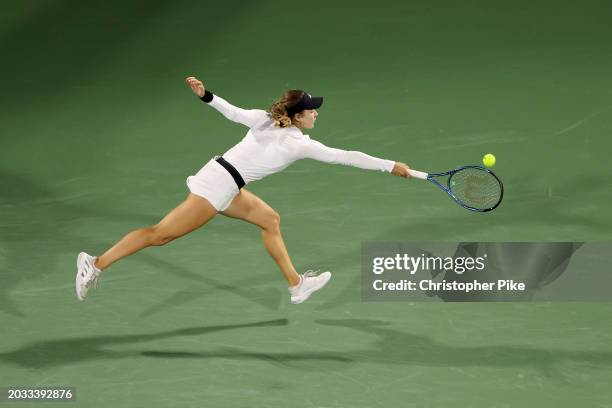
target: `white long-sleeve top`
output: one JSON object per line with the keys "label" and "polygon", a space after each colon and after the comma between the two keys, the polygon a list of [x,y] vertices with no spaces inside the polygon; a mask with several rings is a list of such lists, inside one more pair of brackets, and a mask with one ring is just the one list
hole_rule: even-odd
{"label": "white long-sleeve top", "polygon": [[328,147],[304,134],[296,127],[280,128],[275,126],[270,114],[263,110],[254,109],[248,110],[234,106],[219,96],[215,95],[209,104],[230,120],[247,126],[249,130],[244,138],[240,142],[223,154],[224,158],[236,168],[247,184],[253,181],[259,180],[271,174],[281,171],[297,160],[308,158],[323,162],[353,166],[364,169],[391,172],[396,162],[373,157],[359,151],[348,151]]}

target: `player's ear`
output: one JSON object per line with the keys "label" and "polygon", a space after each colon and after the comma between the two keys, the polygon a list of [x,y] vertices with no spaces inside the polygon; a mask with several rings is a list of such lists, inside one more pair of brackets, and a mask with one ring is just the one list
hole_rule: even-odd
{"label": "player's ear", "polygon": [[299,122],[303,119],[304,115],[304,114],[303,110],[302,112],[299,112],[294,115],[294,121]]}

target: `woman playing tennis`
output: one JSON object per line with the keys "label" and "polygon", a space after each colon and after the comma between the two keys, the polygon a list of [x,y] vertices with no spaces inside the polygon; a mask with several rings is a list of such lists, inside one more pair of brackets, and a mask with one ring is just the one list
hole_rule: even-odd
{"label": "woman playing tennis", "polygon": [[102,272],[112,264],[125,257],[150,246],[162,246],[202,226],[218,214],[242,220],[260,226],[263,244],[280,269],[288,283],[292,304],[302,303],[314,292],[322,288],[330,280],[331,272],[298,274],[289,256],[281,234],[279,214],[261,199],[243,187],[247,184],[283,170],[295,161],[307,158],[329,163],[348,165],[364,169],[385,171],[401,177],[410,177],[407,164],[377,158],[355,151],[346,151],[326,146],[304,134],[304,130],[313,128],[318,115],[317,109],[322,105],[323,97],[314,97],[301,90],[289,90],[267,110],[247,110],[236,107],[206,89],[203,83],[195,77],[188,77],[185,82],[201,100],[214,108],[230,120],[245,125],[249,130],[243,139],[224,154],[212,159],[194,175],[187,178],[187,185],[190,191],[185,201],[170,212],[156,225],[135,230],[129,233],[102,255],[95,257],[83,252],[77,256],[76,293],[79,300],[84,301],[88,291],[98,280]]}

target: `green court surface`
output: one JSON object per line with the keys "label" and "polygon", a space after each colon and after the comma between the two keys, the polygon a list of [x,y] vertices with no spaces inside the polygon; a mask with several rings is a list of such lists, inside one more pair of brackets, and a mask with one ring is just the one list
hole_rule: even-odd
{"label": "green court surface", "polygon": [[[77,401],[53,406],[86,407],[612,407],[611,303],[366,303],[360,299],[360,248],[363,241],[611,241],[611,226],[612,35],[610,2],[537,1],[315,2],[112,1],[10,1],[0,4],[0,104],[0,387],[76,386]],[[101,253],[132,229],[153,224],[186,197],[185,178],[239,141],[246,131],[198,100],[182,82],[189,74],[201,77],[212,91],[243,108],[267,108],[286,88],[302,88],[326,98],[311,137],[332,146],[405,162],[415,169],[433,172],[479,162],[485,153],[494,153],[507,192],[503,204],[490,214],[475,214],[462,209],[429,183],[306,160],[247,187],[281,213],[284,238],[297,269],[332,270],[331,284],[300,306],[290,306],[284,280],[262,246],[256,226],[219,216],[203,228],[164,247],[147,249],[111,267],[84,304],[73,295],[77,252]],[[43,403],[20,403],[13,406],[39,406]]]}

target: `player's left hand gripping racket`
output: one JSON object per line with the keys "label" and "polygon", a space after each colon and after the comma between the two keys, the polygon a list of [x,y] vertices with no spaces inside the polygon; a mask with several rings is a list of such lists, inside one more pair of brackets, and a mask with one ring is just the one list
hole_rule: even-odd
{"label": "player's left hand gripping racket", "polygon": [[[427,173],[410,169],[409,172],[412,177],[430,181],[444,191],[459,205],[469,210],[477,212],[486,212],[491,211],[498,207],[502,200],[504,191],[502,181],[491,171],[481,166],[475,165],[468,165],[456,169],[441,173]],[[442,178],[447,177],[446,182]]]}

